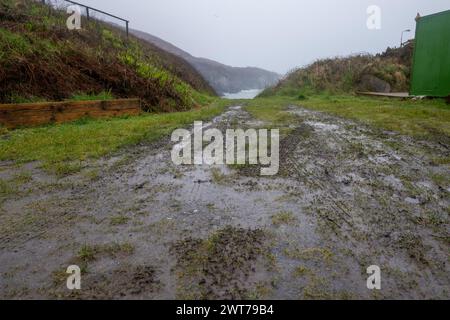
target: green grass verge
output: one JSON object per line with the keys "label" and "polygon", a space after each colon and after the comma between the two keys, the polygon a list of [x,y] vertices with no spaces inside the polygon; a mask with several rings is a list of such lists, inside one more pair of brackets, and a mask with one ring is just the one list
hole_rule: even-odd
{"label": "green grass verge", "polygon": [[404,101],[396,99],[346,96],[320,96],[313,97],[301,102],[303,106],[317,110],[326,112],[344,117],[362,121],[380,128],[393,131],[412,136],[421,137],[429,137],[443,136],[450,137],[450,106],[446,104],[443,100],[420,100],[416,101],[408,100]]}
{"label": "green grass verge", "polygon": [[12,130],[0,137],[0,160],[13,160],[20,163],[35,161],[40,161],[45,170],[59,174],[67,174],[77,172],[82,168],[81,162],[89,158],[98,158],[108,154],[124,146],[136,144],[142,141],[153,141],[165,135],[169,134],[175,129],[192,124],[196,120],[207,120],[221,113],[229,101],[218,99],[206,107],[189,111],[163,114],[145,114],[138,116],[104,119],[100,120],[84,119],[69,123],[57,125],[51,125],[42,127]]}
{"label": "green grass verge", "polygon": [[287,106],[295,104],[296,101],[294,99],[285,97],[276,97],[272,98],[259,98],[252,100],[248,100],[244,102],[245,106],[245,110],[249,112],[256,118],[264,121],[268,123],[272,126],[284,126],[288,122],[293,119],[291,114],[284,112]]}
{"label": "green grass verge", "polygon": [[282,111],[289,105],[296,105],[311,109],[325,112],[339,116],[363,122],[385,130],[389,130],[416,137],[432,139],[439,138],[450,139],[450,107],[442,100],[420,100],[416,101],[408,100],[404,101],[396,99],[372,97],[317,95],[300,99],[295,98],[278,96],[267,98],[258,98],[248,103],[247,110],[260,119],[277,123],[282,123],[286,118],[286,114]]}

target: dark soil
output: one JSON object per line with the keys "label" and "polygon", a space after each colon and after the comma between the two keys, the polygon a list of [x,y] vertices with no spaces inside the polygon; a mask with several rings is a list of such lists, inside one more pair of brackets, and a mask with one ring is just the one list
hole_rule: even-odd
{"label": "dark soil", "polygon": [[228,226],[212,235],[206,240],[190,238],[178,241],[172,246],[172,251],[177,257],[176,269],[181,282],[187,281],[182,286],[187,287],[197,287],[195,291],[191,290],[185,293],[181,292],[181,295],[186,294],[191,298],[202,299],[243,299],[249,296],[250,292],[256,284],[250,281],[251,274],[255,272],[256,263],[268,250],[265,240],[265,233],[261,230],[254,230],[238,229]]}

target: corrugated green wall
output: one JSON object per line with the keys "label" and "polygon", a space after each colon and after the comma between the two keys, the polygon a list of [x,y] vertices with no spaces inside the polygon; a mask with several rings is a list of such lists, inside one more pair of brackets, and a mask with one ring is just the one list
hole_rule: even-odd
{"label": "corrugated green wall", "polygon": [[410,93],[413,95],[441,96],[450,96],[450,11],[446,11],[439,13],[422,17],[418,21],[416,29],[415,46],[412,75],[411,88]]}

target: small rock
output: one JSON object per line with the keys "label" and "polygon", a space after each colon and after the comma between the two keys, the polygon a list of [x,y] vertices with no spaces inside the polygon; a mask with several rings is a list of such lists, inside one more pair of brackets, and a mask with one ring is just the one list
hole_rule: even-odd
{"label": "small rock", "polygon": [[134,189],[136,190],[141,189],[145,186],[147,182],[143,182],[143,183],[136,185]]}
{"label": "small rock", "polygon": [[353,182],[353,178],[350,176],[345,176],[344,178],[343,176],[342,183],[345,185],[349,185]]}
{"label": "small rock", "polygon": [[205,180],[197,179],[199,180],[195,180],[194,183],[201,184],[206,183],[210,183],[213,181],[211,180]]}

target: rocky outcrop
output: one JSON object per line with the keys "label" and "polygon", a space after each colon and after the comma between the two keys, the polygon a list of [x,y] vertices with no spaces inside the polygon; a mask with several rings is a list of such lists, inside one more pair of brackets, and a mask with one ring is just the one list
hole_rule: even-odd
{"label": "rocky outcrop", "polygon": [[361,77],[358,87],[360,92],[361,91],[373,92],[384,93],[390,93],[391,91],[391,87],[389,83],[375,76],[368,74],[366,74]]}

